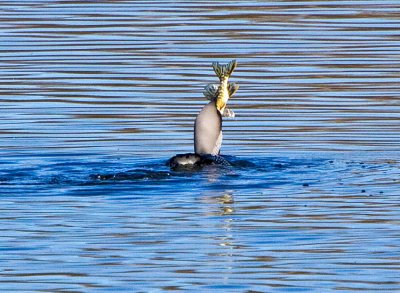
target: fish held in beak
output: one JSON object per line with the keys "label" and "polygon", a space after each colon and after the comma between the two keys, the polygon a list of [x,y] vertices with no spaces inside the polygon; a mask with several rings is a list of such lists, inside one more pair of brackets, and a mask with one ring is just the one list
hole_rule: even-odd
{"label": "fish held in beak", "polygon": [[224,111],[227,104],[229,98],[235,93],[238,88],[238,86],[233,83],[229,83],[228,80],[233,72],[237,65],[236,60],[233,60],[226,65],[222,65],[217,62],[213,62],[213,67],[216,74],[220,81],[219,85],[216,92],[215,91],[215,87],[211,85],[210,87],[206,88],[206,92],[210,95],[215,92],[216,96],[216,107],[222,117],[224,115]]}

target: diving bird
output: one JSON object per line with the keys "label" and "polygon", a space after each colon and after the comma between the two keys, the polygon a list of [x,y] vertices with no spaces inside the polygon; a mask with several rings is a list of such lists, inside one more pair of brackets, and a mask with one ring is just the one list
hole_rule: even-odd
{"label": "diving bird", "polygon": [[194,128],[194,150],[196,154],[203,155],[208,154],[215,155],[219,155],[222,142],[222,116],[232,116],[233,112],[225,107],[229,99],[237,90],[238,86],[233,83],[228,83],[228,79],[238,64],[234,60],[224,66],[216,62],[213,65],[214,70],[220,81],[220,83],[217,87],[212,84],[207,86],[204,95],[211,100],[199,113],[196,118]]}
{"label": "diving bird", "polygon": [[194,154],[183,154],[172,157],[167,163],[172,167],[183,167],[198,166],[206,164],[219,164],[228,165],[229,163],[223,157],[219,156],[222,143],[222,117],[235,117],[234,112],[226,107],[229,98],[233,96],[240,86],[233,83],[229,83],[228,80],[238,63],[234,60],[225,65],[221,65],[217,62],[213,63],[213,69],[219,79],[219,84],[210,84],[206,86],[204,93],[205,97],[211,101],[204,106],[196,118],[194,125]]}

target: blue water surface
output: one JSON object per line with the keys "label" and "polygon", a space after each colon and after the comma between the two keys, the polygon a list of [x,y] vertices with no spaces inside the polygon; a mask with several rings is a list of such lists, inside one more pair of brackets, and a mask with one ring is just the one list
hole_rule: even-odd
{"label": "blue water surface", "polygon": [[[400,292],[400,208],[399,47],[398,31],[400,7],[395,1],[135,1],[0,1],[0,292],[159,292],[167,291],[210,292]],[[239,61],[231,80],[241,87],[228,106],[236,112],[236,119],[224,119],[222,154],[227,155],[233,166],[207,166],[199,170],[171,170],[165,163],[173,154],[193,152],[193,121],[206,101],[202,94],[204,86],[217,81],[211,66],[214,61],[225,63],[232,59]]]}

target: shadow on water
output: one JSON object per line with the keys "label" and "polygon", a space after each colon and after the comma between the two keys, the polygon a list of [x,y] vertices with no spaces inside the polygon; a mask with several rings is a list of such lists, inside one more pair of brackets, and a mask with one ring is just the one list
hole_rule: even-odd
{"label": "shadow on water", "polygon": [[[144,159],[139,162],[127,162],[103,160],[83,163],[70,161],[66,162],[57,162],[41,164],[39,161],[23,168],[17,163],[14,168],[4,169],[0,175],[0,186],[31,186],[43,191],[60,188],[66,191],[76,192],[76,188],[93,186],[93,190],[97,191],[95,187],[100,185],[132,187],[132,193],[137,188],[141,190],[148,188],[162,188],[169,193],[173,190],[175,193],[206,189],[217,190],[223,190],[227,188],[237,191],[257,191],[262,194],[264,190],[281,186],[287,188],[295,194],[304,189],[318,186],[356,193],[367,193],[368,186],[372,186],[376,194],[381,194],[385,191],[390,193],[390,189],[400,181],[395,177],[398,175],[399,161],[384,159],[376,160],[333,158],[310,158],[306,156],[295,158],[273,157],[249,157],[223,156],[230,162],[232,166],[210,165],[194,169],[172,169],[167,166],[165,160],[153,159]],[[387,175],[388,179],[379,178],[379,182],[372,180],[377,173]]]}
{"label": "shadow on water", "polygon": [[148,181],[153,182],[161,182],[164,180],[173,180],[177,181],[189,178],[201,179],[205,176],[210,180],[214,175],[216,179],[230,179],[234,180],[254,174],[258,174],[262,177],[271,174],[277,175],[278,172],[282,174],[290,172],[296,173],[301,171],[302,168],[310,168],[327,162],[325,160],[317,161],[291,160],[281,158],[247,159],[240,159],[234,156],[223,156],[228,160],[231,165],[227,166],[215,164],[206,165],[201,167],[190,167],[178,169],[170,168],[162,161],[144,165],[139,168],[131,169],[126,171],[111,173],[101,173],[88,175],[91,183],[102,183],[123,181],[138,182]]}

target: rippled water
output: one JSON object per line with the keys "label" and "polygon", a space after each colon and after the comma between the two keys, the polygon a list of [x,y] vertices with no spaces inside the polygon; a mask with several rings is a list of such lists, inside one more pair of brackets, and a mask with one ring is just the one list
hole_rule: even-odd
{"label": "rippled water", "polygon": [[[59,292],[134,291],[210,291],[258,292],[400,291],[400,158],[400,33],[400,4],[396,1],[362,1],[0,1],[0,258],[0,291]],[[234,167],[211,166],[195,172],[172,171],[164,164],[173,154],[192,151],[192,131],[194,118],[205,102],[202,92],[204,85],[217,81],[210,66],[213,61],[225,62],[236,58],[239,64],[232,78],[241,88],[229,104],[237,118],[224,121],[223,154],[234,155]]]}

